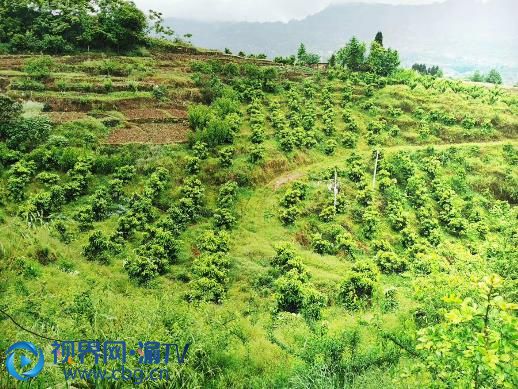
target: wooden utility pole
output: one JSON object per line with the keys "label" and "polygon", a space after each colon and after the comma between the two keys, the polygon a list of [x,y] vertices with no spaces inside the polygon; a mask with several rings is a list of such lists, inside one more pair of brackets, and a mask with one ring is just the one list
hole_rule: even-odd
{"label": "wooden utility pole", "polygon": [[336,168],[335,166],[334,173],[334,182],[333,186],[334,198],[334,210],[336,214],[337,200],[338,189],[337,172]]}
{"label": "wooden utility pole", "polygon": [[373,175],[373,179],[372,188],[374,191],[375,187],[376,180],[377,168],[379,156],[379,150],[376,150],[376,156],[374,170]]}

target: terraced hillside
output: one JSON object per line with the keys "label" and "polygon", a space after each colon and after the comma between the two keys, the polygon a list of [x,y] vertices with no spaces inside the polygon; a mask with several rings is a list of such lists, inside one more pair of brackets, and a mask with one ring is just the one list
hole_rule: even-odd
{"label": "terraced hillside", "polygon": [[[518,239],[518,95],[512,91],[478,86],[401,70],[389,77],[331,69],[324,71],[193,51],[189,53],[154,53],[137,58],[87,54],[65,57],[1,56],[0,66],[1,108],[0,123],[0,308],[34,333],[57,339],[121,339],[132,345],[144,340],[191,342],[184,365],[162,365],[171,371],[169,380],[143,383],[149,387],[291,387],[295,388],[468,387],[504,388],[518,385],[516,335]],[[0,345],[5,348],[18,339],[31,340],[50,354],[53,342],[23,330],[2,317]],[[63,366],[50,364],[29,384],[43,387],[64,386]],[[131,387],[132,382],[96,382],[99,387]],[[72,380],[77,387],[95,387],[94,378]],[[1,371],[0,386],[12,387],[14,380]],[[138,358],[127,358],[126,367],[138,368]],[[74,358],[66,366],[78,366]],[[95,367],[88,359],[83,367]]]}
{"label": "terraced hillside", "polygon": [[[215,52],[202,53],[192,49],[192,53],[160,54],[149,57],[107,57],[101,54],[91,54],[56,57],[52,59],[52,75],[43,80],[31,76],[23,70],[33,57],[26,55],[15,56],[9,55],[0,56],[0,90],[15,99],[44,103],[43,109],[52,121],[58,124],[88,117],[95,117],[110,126],[118,126],[117,131],[112,132],[106,142],[111,144],[144,143],[165,144],[186,141],[188,129],[187,124],[187,105],[203,100],[199,88],[191,78],[192,72],[190,65],[193,61],[216,60],[224,63],[244,61],[239,57],[219,54]],[[248,62],[266,62],[258,60]]]}

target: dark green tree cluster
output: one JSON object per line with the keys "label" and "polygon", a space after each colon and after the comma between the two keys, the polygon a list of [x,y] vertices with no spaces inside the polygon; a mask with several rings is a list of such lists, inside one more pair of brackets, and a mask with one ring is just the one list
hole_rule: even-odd
{"label": "dark green tree cluster", "polygon": [[502,78],[499,72],[495,69],[491,69],[489,73],[485,75],[477,71],[470,77],[470,80],[474,82],[483,82],[492,83],[498,85],[502,84],[503,82]]}
{"label": "dark green tree cluster", "polygon": [[424,75],[430,75],[436,77],[442,77],[443,73],[439,66],[435,65],[427,67],[427,66],[428,65],[424,64],[414,63],[416,64],[412,65],[412,69]]}
{"label": "dark green tree cluster", "polygon": [[320,56],[317,54],[308,52],[304,44],[302,43],[301,43],[298,49],[295,64],[300,65],[309,65],[316,64],[320,61]]}
{"label": "dark green tree cluster", "polygon": [[46,2],[25,0],[18,1],[2,0],[0,4],[0,43],[10,52],[35,52],[60,53],[78,50],[98,49],[127,50],[143,44],[146,36],[147,20],[143,12],[138,9],[133,2],[124,0],[76,0],[72,1],[56,0]]}
{"label": "dark green tree cluster", "polygon": [[400,64],[399,55],[397,51],[383,46],[383,37],[379,32],[371,44],[369,54],[366,56],[366,46],[364,42],[359,41],[356,37],[352,37],[345,47],[338,50],[333,56],[333,62],[338,66],[346,68],[352,71],[368,71],[380,76],[389,76],[397,69]]}

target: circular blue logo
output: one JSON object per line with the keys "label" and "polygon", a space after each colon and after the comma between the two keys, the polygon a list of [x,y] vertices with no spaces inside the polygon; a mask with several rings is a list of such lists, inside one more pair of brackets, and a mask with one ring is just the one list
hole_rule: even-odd
{"label": "circular blue logo", "polygon": [[[7,370],[10,375],[19,380],[24,381],[37,376],[43,368],[44,364],[43,349],[36,347],[32,342],[20,341],[22,342],[17,342],[10,346],[6,352],[7,356],[6,363]],[[24,350],[26,352],[21,355],[20,360],[19,368],[23,370],[24,368],[32,363],[32,358],[26,354],[32,354],[33,358],[37,356],[37,363],[29,370],[21,372],[18,372],[15,364],[15,350]]]}

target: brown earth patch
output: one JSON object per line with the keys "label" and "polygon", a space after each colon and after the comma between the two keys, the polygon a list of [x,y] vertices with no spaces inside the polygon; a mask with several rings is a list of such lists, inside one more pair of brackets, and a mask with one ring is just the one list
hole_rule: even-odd
{"label": "brown earth patch", "polygon": [[134,125],[129,125],[125,127],[117,129],[109,136],[106,142],[108,144],[129,144],[133,143],[150,144],[164,144],[181,143],[186,142],[188,138],[188,134],[190,130],[188,126],[178,123],[146,123],[148,124]]}
{"label": "brown earth patch", "polygon": [[25,55],[21,55],[13,56],[6,55],[8,56],[0,56],[0,69],[5,70],[21,70],[26,60],[32,56]]}
{"label": "brown earth patch", "polygon": [[277,178],[276,179],[272,181],[271,185],[275,191],[276,190],[277,190],[288,183],[298,179],[304,176],[305,175],[301,172],[291,172],[287,174]]}
{"label": "brown earth patch", "polygon": [[138,123],[161,122],[175,122],[184,121],[187,117],[187,113],[185,110],[175,109],[139,108],[135,109],[128,110],[120,112],[129,120]]}
{"label": "brown earth patch", "polygon": [[88,115],[84,112],[81,112],[70,111],[66,112],[49,112],[45,114],[48,116],[53,123],[61,123],[82,119],[84,118]]}

